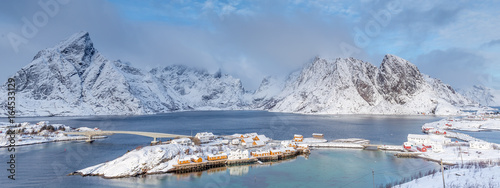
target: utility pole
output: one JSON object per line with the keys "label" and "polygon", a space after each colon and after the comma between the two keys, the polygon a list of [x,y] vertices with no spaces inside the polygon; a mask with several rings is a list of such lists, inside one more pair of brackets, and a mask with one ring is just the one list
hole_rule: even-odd
{"label": "utility pole", "polygon": [[441,164],[440,162],[441,166],[442,175],[443,183],[443,188],[445,188],[445,184],[444,173],[443,162],[441,158]]}
{"label": "utility pole", "polygon": [[373,188],[375,188],[374,177],[374,170],[372,168],[372,176],[373,184]]}
{"label": "utility pole", "polygon": [[461,145],[459,145],[460,153],[460,154],[462,165],[463,168],[463,158],[461,149]]}

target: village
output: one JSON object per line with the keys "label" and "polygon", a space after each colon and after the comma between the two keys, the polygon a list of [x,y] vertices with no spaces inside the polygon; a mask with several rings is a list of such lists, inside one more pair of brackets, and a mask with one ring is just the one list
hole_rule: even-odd
{"label": "village", "polygon": [[260,135],[256,133],[236,134],[225,136],[217,136],[210,132],[197,133],[193,138],[180,138],[171,140],[161,144],[177,144],[185,146],[189,146],[198,145],[202,147],[211,146],[225,146],[226,150],[215,153],[192,155],[187,155],[178,159],[177,162],[169,172],[181,173],[204,170],[215,167],[220,167],[228,165],[236,165],[267,162],[282,160],[294,157],[303,154],[307,154],[310,152],[309,147],[304,141],[326,142],[323,138],[322,134],[315,133],[312,138],[305,138],[301,135],[294,135],[293,139],[286,141],[274,141],[268,138],[264,135]]}
{"label": "village", "polygon": [[403,153],[398,153],[397,156],[410,156],[422,158],[433,161],[442,162],[449,165],[462,164],[469,162],[483,162],[500,161],[500,147],[498,144],[485,141],[463,133],[453,131],[453,130],[470,131],[500,130],[500,116],[496,115],[471,115],[463,118],[449,118],[434,122],[424,124],[421,129],[426,135],[414,134],[409,134],[406,141],[403,145],[406,152],[410,152],[413,154]]}

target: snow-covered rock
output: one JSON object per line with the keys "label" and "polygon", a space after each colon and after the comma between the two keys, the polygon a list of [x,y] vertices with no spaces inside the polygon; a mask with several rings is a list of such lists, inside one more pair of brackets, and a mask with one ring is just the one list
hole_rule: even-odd
{"label": "snow-covered rock", "polygon": [[483,86],[479,85],[475,85],[470,88],[462,89],[457,89],[458,92],[467,97],[475,101],[484,106],[500,106],[500,90],[497,90]]}
{"label": "snow-covered rock", "polygon": [[[34,58],[32,62],[17,72],[14,76],[16,80],[16,105],[17,114],[23,116],[84,115],[126,115],[149,114],[182,110],[213,109],[239,109],[246,104],[241,99],[245,93],[240,80],[219,72],[211,74],[204,70],[200,70],[183,66],[172,66],[157,68],[147,71],[132,67],[127,63],[119,61],[110,61],[103,56],[95,49],[88,33],[80,31],[54,47],[40,51]],[[6,107],[6,100],[2,94],[0,106]],[[5,91],[5,85],[0,90]]]}
{"label": "snow-covered rock", "polygon": [[391,55],[386,55],[379,68],[369,63],[352,58],[329,60],[318,57],[300,71],[292,73],[288,78],[282,90],[277,95],[260,100],[267,104],[262,104],[263,109],[282,112],[315,113],[338,114],[411,114],[425,113],[432,114],[458,114],[460,106],[472,105],[473,102],[457,93],[449,86],[420,72],[416,66],[401,58]]}

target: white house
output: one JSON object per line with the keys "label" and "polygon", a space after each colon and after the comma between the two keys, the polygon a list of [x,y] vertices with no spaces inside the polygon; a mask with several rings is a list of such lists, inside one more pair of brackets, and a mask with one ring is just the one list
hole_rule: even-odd
{"label": "white house", "polygon": [[407,139],[409,143],[421,144],[425,144],[429,139],[429,136],[427,135],[412,134],[408,134]]}
{"label": "white house", "polygon": [[249,158],[249,152],[248,150],[244,150],[236,149],[238,150],[231,151],[228,157],[229,160],[241,159],[245,159]]}
{"label": "white house", "polygon": [[171,142],[171,144],[179,144],[185,146],[191,145],[192,143],[191,139],[187,138],[181,138],[177,139],[173,139]]}
{"label": "white house", "polygon": [[472,149],[491,149],[492,147],[491,143],[479,141],[470,141],[469,143],[469,147]]}
{"label": "white house", "polygon": [[412,134],[408,134],[407,140],[408,138],[408,143],[413,143],[416,145],[423,145],[421,144],[428,145],[435,145],[439,144],[444,145],[450,143],[451,143],[451,139],[447,138],[446,138],[442,135],[426,135]]}
{"label": "white house", "polygon": [[214,139],[215,137],[215,135],[213,133],[209,132],[201,132],[203,133],[198,133],[194,136],[199,139],[201,143],[207,143]]}
{"label": "white house", "polygon": [[240,144],[240,140],[238,139],[233,139],[231,142],[231,144],[235,145],[239,145]]}

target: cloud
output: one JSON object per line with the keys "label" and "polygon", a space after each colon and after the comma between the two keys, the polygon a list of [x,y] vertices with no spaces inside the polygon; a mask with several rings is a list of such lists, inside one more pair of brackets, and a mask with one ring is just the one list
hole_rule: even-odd
{"label": "cloud", "polygon": [[[203,68],[213,72],[221,68],[223,72],[242,79],[244,86],[248,89],[255,89],[263,77],[269,75],[284,76],[290,72],[300,68],[316,55],[329,58],[344,57],[339,45],[344,43],[354,46],[355,28],[365,29],[366,24],[376,19],[373,14],[387,9],[389,3],[400,3],[401,11],[391,16],[390,22],[380,30],[378,35],[370,37],[371,43],[351,56],[367,61],[379,63],[385,54],[390,53],[412,60],[424,70],[445,80],[454,80],[455,76],[447,72],[439,74],[431,66],[436,66],[440,70],[446,71],[445,67],[452,64],[444,62],[442,66],[439,60],[461,61],[457,56],[483,62],[484,66],[491,68],[497,53],[490,50],[482,53],[478,47],[489,42],[495,45],[494,39],[500,38],[494,17],[497,7],[486,4],[466,3],[457,3],[453,1],[421,1],[417,3],[405,0],[352,2],[348,1],[327,1],[323,0],[309,1],[286,0],[280,1],[233,1],[217,0],[195,1],[191,0],[173,1],[93,0],[73,1],[61,6],[59,12],[49,20],[27,44],[21,44],[19,53],[14,52],[6,37],[9,32],[19,33],[23,24],[22,17],[32,18],[35,13],[43,10],[35,0],[3,1],[0,10],[0,55],[8,66],[1,70],[2,80],[29,63],[34,55],[40,50],[52,46],[74,33],[82,30],[89,31],[95,47],[110,60],[120,59],[129,62],[138,67],[151,67],[181,64]],[[494,75],[487,70],[474,69],[474,75]],[[458,66],[465,69],[454,70],[465,74],[468,67]]]}
{"label": "cloud", "polygon": [[419,68],[422,73],[430,75],[432,77],[440,79],[444,82],[449,84],[455,87],[462,88],[481,83],[486,81],[486,78],[491,78],[491,75],[487,74],[484,70],[490,66],[488,61],[482,56],[470,51],[464,49],[454,48],[453,49],[443,50],[435,50],[425,54],[418,56],[414,62],[419,65]]}
{"label": "cloud", "polygon": [[497,40],[492,40],[488,42],[483,44],[482,47],[493,47],[499,45],[500,45],[500,39],[495,39]]}
{"label": "cloud", "polygon": [[[223,72],[241,78],[246,88],[255,89],[263,77],[270,75],[285,75],[301,67],[317,54],[331,58],[340,56],[339,49],[339,42],[352,43],[349,27],[341,20],[332,15],[329,19],[334,21],[326,22],[321,19],[324,15],[291,8],[287,14],[276,13],[276,8],[259,7],[256,15],[248,8],[258,5],[243,5],[238,3],[211,1],[207,4],[193,3],[178,5],[180,9],[194,9],[198,16],[181,17],[178,12],[166,13],[155,7],[171,7],[166,10],[171,10],[173,5],[153,1],[154,7],[146,7],[137,6],[135,10],[123,9],[112,2],[94,1],[72,1],[65,5],[61,5],[60,12],[50,20],[48,25],[40,29],[39,33],[27,44],[20,47],[21,53],[12,55],[12,49],[3,45],[2,56],[8,56],[17,66],[8,72],[12,74],[30,61],[37,51],[51,46],[75,32],[82,30],[89,31],[96,48],[111,60],[121,59],[139,67],[151,67],[181,64],[204,68],[214,72],[221,68]],[[17,24],[5,28],[1,33],[16,32],[21,26],[20,17],[38,11],[36,2],[28,1],[15,2],[2,7],[20,7],[24,5],[34,8],[7,15]],[[135,15],[139,12],[153,8],[152,15]],[[267,5],[285,6],[280,2],[263,2]]]}

